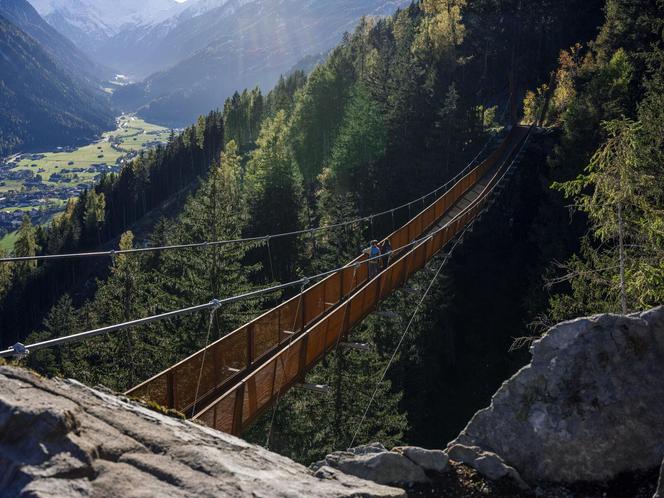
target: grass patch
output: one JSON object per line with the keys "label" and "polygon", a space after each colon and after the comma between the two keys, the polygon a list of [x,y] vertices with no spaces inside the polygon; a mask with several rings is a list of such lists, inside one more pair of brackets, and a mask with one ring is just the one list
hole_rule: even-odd
{"label": "grass patch", "polygon": [[[147,143],[156,142],[166,143],[170,134],[170,129],[155,125],[133,116],[123,116],[118,121],[118,128],[111,132],[104,133],[101,140],[70,152],[66,151],[50,152],[39,154],[45,156],[39,159],[22,159],[11,171],[30,171],[37,175],[41,175],[43,183],[55,187],[68,188],[82,183],[92,185],[99,171],[90,172],[86,171],[94,165],[113,166],[125,153],[112,147],[111,140],[119,141],[119,149],[130,152],[137,152],[146,148]],[[0,193],[12,191],[20,191],[23,185],[21,181],[11,180],[0,182]],[[52,182],[48,179],[55,173],[68,177],[69,182]],[[70,171],[74,169],[83,169],[83,171]]]}
{"label": "grass patch", "polygon": [[5,253],[9,253],[13,251],[15,243],[18,237],[17,231],[9,233],[0,239],[0,247]]}
{"label": "grass patch", "polygon": [[[29,159],[21,160],[16,167],[12,168],[13,171],[22,171],[27,170],[31,171],[36,175],[41,175],[43,182],[48,185],[67,187],[81,183],[87,183],[92,184],[97,173],[85,171],[71,172],[72,169],[81,168],[85,170],[96,164],[113,165],[123,154],[112,148],[110,143],[104,140],[94,144],[88,145],[71,152],[65,152],[45,153],[43,158],[35,160]],[[65,175],[72,175],[70,183],[57,183],[48,181],[52,174],[63,174],[63,169],[70,172]],[[4,186],[0,186],[0,191],[19,190],[16,185],[17,182],[9,182]]]}

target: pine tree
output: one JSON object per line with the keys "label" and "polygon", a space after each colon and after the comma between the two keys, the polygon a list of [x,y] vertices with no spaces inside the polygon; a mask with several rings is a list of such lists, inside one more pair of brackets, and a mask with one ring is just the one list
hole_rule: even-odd
{"label": "pine tree", "polygon": [[[72,346],[64,345],[37,351],[28,355],[26,363],[29,368],[38,368],[40,372],[51,377],[55,375],[79,378],[81,364],[78,358],[72,355]],[[27,343],[33,343],[74,334],[79,332],[78,312],[75,308],[69,295],[64,295],[50,311],[43,323],[43,328],[40,332],[32,334],[28,339]]]}
{"label": "pine tree", "polygon": [[372,100],[364,87],[358,84],[354,90],[351,97],[339,132],[333,146],[329,166],[332,173],[342,190],[356,192],[367,192],[372,190],[372,186],[377,183],[382,172],[374,170],[376,161],[385,155],[387,138],[385,124],[379,107],[376,102]]}
{"label": "pine tree", "polygon": [[664,288],[664,272],[661,228],[664,224],[661,197],[661,171],[655,172],[645,166],[649,154],[642,151],[653,151],[649,136],[644,136],[641,124],[623,119],[605,123],[608,139],[595,154],[585,173],[574,180],[556,185],[567,197],[575,199],[575,206],[589,217],[591,225],[591,237],[584,242],[582,258],[573,258],[567,267],[574,291],[572,296],[558,296],[552,300],[556,317],[570,313],[571,300],[577,301],[572,310],[578,310],[579,306],[587,308],[587,312],[597,312],[596,306],[608,307],[609,311],[626,313],[639,307],[657,304],[664,295],[645,289],[641,282],[645,278],[657,289]]}
{"label": "pine tree", "polygon": [[88,192],[85,205],[84,224],[84,229],[89,239],[95,243],[100,244],[101,242],[101,228],[105,220],[105,215],[106,207],[105,196],[103,192],[98,194],[94,188]]}
{"label": "pine tree", "polygon": [[[273,119],[266,119],[257,142],[258,148],[252,152],[247,167],[246,185],[249,205],[249,233],[254,236],[295,231],[303,229],[304,205],[302,178],[288,139],[288,131],[285,111],[279,111]],[[261,258],[264,267],[270,270],[270,275],[275,280],[285,282],[293,278],[302,249],[301,239],[297,237],[287,237],[269,241],[269,254],[264,254]]]}
{"label": "pine tree", "polygon": [[[2,301],[7,293],[10,289],[12,284],[14,269],[13,263],[0,263],[0,314],[2,311]],[[6,257],[6,252],[2,249],[0,249],[0,258]]]}
{"label": "pine tree", "polygon": [[456,47],[462,43],[465,35],[465,27],[462,21],[462,10],[467,4],[467,0],[422,0],[421,7],[426,16],[420,27],[420,33],[415,46],[417,50],[431,51],[439,58],[447,58],[453,61]]}
{"label": "pine tree", "polygon": [[[14,246],[14,252],[17,257],[28,257],[35,256],[39,248],[37,244],[35,229],[28,215],[24,214],[21,225],[17,233],[17,239]],[[20,279],[26,276],[33,270],[37,268],[37,261],[24,261],[16,264],[16,274]]]}

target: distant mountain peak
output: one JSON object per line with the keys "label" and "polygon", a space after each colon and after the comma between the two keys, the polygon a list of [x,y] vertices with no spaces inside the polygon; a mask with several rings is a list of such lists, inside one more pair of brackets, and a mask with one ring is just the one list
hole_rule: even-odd
{"label": "distant mountain peak", "polygon": [[187,3],[179,3],[174,0],[38,0],[29,0],[38,12],[48,20],[52,18],[63,18],[81,29],[93,29],[100,28],[109,36],[116,34],[127,25],[146,25],[160,22],[186,9]]}

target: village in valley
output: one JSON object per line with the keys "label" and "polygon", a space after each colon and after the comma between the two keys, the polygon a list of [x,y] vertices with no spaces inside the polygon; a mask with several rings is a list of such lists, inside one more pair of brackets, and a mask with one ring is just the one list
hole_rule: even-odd
{"label": "village in valley", "polygon": [[100,140],[79,148],[59,147],[54,151],[16,154],[0,160],[0,241],[5,240],[5,249],[11,249],[9,241],[22,222],[24,215],[28,214],[33,224],[45,224],[64,209],[68,200],[77,196],[82,191],[97,183],[103,175],[119,172],[123,165],[138,155],[141,151],[166,143],[172,132],[170,129],[150,124],[132,115],[122,115],[117,120],[117,129],[104,134]]}

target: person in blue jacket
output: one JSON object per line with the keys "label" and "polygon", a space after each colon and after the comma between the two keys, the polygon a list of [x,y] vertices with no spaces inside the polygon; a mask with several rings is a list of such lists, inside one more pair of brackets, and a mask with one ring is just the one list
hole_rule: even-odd
{"label": "person in blue jacket", "polygon": [[369,263],[369,280],[377,275],[380,259],[381,251],[377,240],[372,240],[371,243],[368,254],[369,258],[371,259]]}

